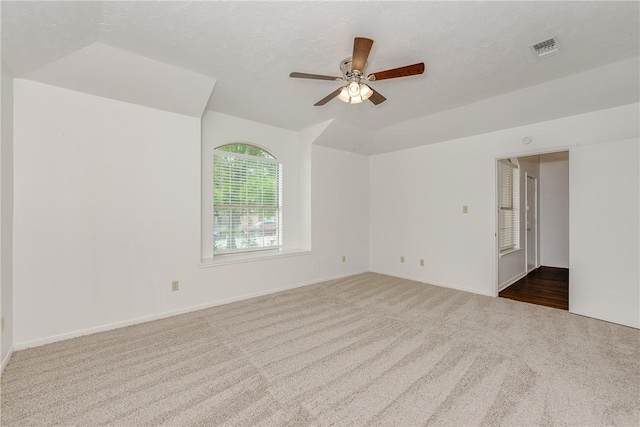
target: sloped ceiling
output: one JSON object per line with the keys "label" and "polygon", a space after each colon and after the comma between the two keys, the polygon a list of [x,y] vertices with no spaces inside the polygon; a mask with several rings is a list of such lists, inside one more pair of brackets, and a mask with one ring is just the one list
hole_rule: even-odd
{"label": "sloped ceiling", "polygon": [[[478,120],[475,107],[464,107],[490,99],[486,108],[500,106],[508,113],[490,123],[506,127],[529,123],[542,117],[555,118],[638,101],[638,77],[633,75],[640,53],[639,2],[274,2],[2,2],[2,58],[15,76],[53,81],[50,76],[64,74],[64,67],[74,64],[78,73],[88,67],[78,65],[86,51],[72,61],[63,58],[90,46],[89,53],[103,52],[112,61],[122,50],[211,78],[215,85],[208,109],[297,131],[328,120],[334,120],[317,143],[367,154],[383,152],[432,142],[451,135],[451,123],[468,123],[453,132],[478,133],[487,128],[487,120]],[[375,39],[367,71],[371,72],[423,61],[427,64],[425,75],[372,83],[389,100],[378,106],[368,103],[349,105],[333,100],[323,107],[313,107],[314,103],[336,88],[336,82],[289,79],[290,71],[337,75],[339,61],[350,56],[355,35]],[[556,35],[564,53],[539,61],[527,46]],[[175,79],[174,85],[156,84],[158,90],[177,93],[190,78]],[[410,134],[398,141],[387,137],[402,128],[424,131],[425,135]],[[572,99],[572,91],[543,89],[557,79],[580,95]],[[135,79],[125,72],[109,83],[126,87]],[[580,78],[574,85],[569,77],[600,68],[593,78]],[[514,110],[505,106],[516,104],[519,95],[528,108]],[[346,132],[339,140],[328,134],[333,130]],[[124,62],[122,68],[136,74],[131,62]],[[541,97],[523,89],[538,87]],[[74,84],[78,75],[64,84]],[[444,114],[448,120],[435,120]],[[425,120],[430,126],[417,125]]]}
{"label": "sloped ceiling", "polygon": [[[640,91],[640,65],[636,57],[619,62],[486,99],[449,110],[439,112],[378,130],[373,141],[368,144],[369,153],[379,153],[389,151],[389,141],[394,141],[393,148],[397,150],[515,127],[637,102]],[[615,82],[627,82],[622,85]]]}
{"label": "sloped ceiling", "polygon": [[34,80],[91,94],[196,117],[202,116],[215,84],[215,79],[195,72],[128,52],[100,42],[96,42],[30,73],[28,77]]}

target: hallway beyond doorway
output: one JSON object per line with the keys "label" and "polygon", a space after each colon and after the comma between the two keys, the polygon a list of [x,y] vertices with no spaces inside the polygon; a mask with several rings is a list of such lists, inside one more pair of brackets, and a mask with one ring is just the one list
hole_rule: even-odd
{"label": "hallway beyond doorway", "polygon": [[546,267],[542,266],[537,269],[533,270],[529,274],[500,292],[498,297],[501,297],[523,302],[566,310],[568,310],[569,282],[569,270],[564,268]]}

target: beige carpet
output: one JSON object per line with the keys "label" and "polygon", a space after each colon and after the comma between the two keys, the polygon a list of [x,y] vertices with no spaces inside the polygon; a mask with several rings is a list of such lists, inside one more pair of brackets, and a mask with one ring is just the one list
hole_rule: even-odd
{"label": "beige carpet", "polygon": [[594,425],[640,425],[640,331],[547,308],[441,288],[372,273],[368,273],[135,326],[16,352],[2,376],[1,425],[324,425],[369,425],[392,426],[437,425],[465,426],[486,425]]}

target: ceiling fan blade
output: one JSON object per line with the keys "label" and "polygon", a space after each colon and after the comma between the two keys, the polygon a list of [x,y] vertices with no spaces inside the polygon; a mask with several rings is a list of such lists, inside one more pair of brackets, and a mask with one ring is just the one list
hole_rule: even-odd
{"label": "ceiling fan blade", "polygon": [[371,74],[367,77],[369,80],[376,81],[387,79],[416,75],[424,73],[425,68],[424,63],[418,63],[416,64],[410,65],[393,69],[377,72]]}
{"label": "ceiling fan blade", "polygon": [[371,89],[373,93],[372,94],[368,99],[373,103],[376,105],[377,105],[387,100],[386,99],[386,98],[378,92],[373,89]]}
{"label": "ceiling fan blade", "polygon": [[311,79],[322,80],[339,81],[343,81],[342,77],[336,77],[323,75],[311,74],[297,72],[293,72],[289,74],[291,78],[296,78]]}
{"label": "ceiling fan blade", "polygon": [[330,94],[313,105],[316,106],[322,106],[324,105],[332,99],[336,97],[340,92],[340,91],[344,88],[340,87]]}
{"label": "ceiling fan blade", "polygon": [[351,71],[357,70],[362,73],[366,64],[373,42],[373,40],[367,38],[357,37],[354,40],[354,45],[352,58]]}

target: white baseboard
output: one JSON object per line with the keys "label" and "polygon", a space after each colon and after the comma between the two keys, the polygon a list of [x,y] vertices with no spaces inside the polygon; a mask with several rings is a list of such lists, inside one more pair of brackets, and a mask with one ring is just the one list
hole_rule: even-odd
{"label": "white baseboard", "polygon": [[425,280],[424,278],[414,277],[406,275],[401,275],[394,273],[387,272],[380,270],[370,270],[371,272],[414,281],[437,286],[445,288],[453,289],[476,294],[493,297],[495,296],[492,293],[464,287],[455,285],[448,284],[431,280]]}
{"label": "white baseboard", "polygon": [[0,367],[0,376],[1,376],[12,355],[14,350],[14,346],[12,346],[9,350],[3,361]]}
{"label": "white baseboard", "polygon": [[510,279],[500,284],[498,293],[499,292],[505,289],[524,277],[529,273],[525,271]]}
{"label": "white baseboard", "polygon": [[355,275],[367,272],[369,270],[362,270],[308,281],[296,284],[243,295],[230,298],[168,311],[126,320],[94,327],[51,336],[34,340],[26,341],[15,343],[13,347],[16,351],[39,346],[56,342],[120,328],[161,319],[213,307],[262,296],[293,289],[327,281]]}

